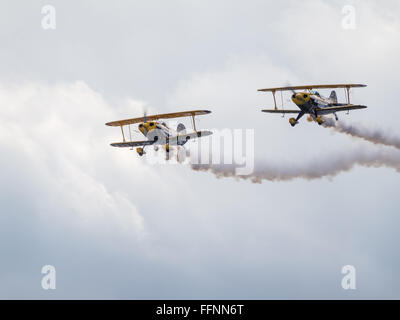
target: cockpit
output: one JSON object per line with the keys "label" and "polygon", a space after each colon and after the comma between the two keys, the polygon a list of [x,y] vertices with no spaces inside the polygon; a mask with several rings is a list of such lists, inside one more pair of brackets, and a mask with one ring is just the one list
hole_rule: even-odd
{"label": "cockpit", "polygon": [[312,90],[309,92],[313,95],[317,95],[315,96],[321,97],[318,91],[314,90]]}

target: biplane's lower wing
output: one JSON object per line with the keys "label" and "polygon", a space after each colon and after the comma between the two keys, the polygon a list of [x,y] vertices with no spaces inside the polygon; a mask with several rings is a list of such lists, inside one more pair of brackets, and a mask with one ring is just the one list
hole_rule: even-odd
{"label": "biplane's lower wing", "polygon": [[155,141],[151,141],[147,140],[148,141],[137,141],[123,142],[111,143],[111,146],[116,147],[135,147],[151,145],[155,143]]}
{"label": "biplane's lower wing", "polygon": [[332,112],[347,111],[352,110],[363,109],[367,108],[367,106],[361,105],[345,105],[343,106],[333,106],[321,108],[318,108],[317,111],[327,111]]}
{"label": "biplane's lower wing", "polygon": [[174,136],[170,136],[167,140],[166,138],[149,141],[150,140],[142,141],[129,141],[123,142],[111,143],[111,146],[116,147],[138,147],[151,145],[155,144],[160,145],[167,144],[167,143],[171,145],[183,144],[189,140],[192,139],[211,135],[213,133],[210,131],[205,131],[207,130],[203,131],[199,131],[191,133],[186,134],[182,134]]}
{"label": "biplane's lower wing", "polygon": [[297,114],[301,112],[301,110],[285,110],[281,109],[283,110],[275,109],[263,109],[262,112],[270,113],[287,114]]}

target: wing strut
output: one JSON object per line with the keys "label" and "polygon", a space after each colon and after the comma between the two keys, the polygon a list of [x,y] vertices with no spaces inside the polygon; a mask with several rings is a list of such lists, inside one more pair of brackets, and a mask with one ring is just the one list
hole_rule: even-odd
{"label": "wing strut", "polygon": [[273,90],[272,89],[272,93],[274,101],[275,110],[277,110],[276,100],[275,93],[277,91]]}
{"label": "wing strut", "polygon": [[350,103],[350,87],[346,87],[347,95],[347,99],[349,105]]}
{"label": "wing strut", "polygon": [[197,132],[195,120],[194,115],[192,115],[192,119],[193,127],[194,131]]}
{"label": "wing strut", "polygon": [[[347,96],[346,95],[347,99],[347,104],[350,104],[350,87],[345,87],[346,94]],[[347,110],[347,114],[349,114],[349,110]]]}
{"label": "wing strut", "polygon": [[126,142],[124,132],[122,124],[120,127],[121,129],[123,140],[123,142]]}
{"label": "wing strut", "polygon": [[[127,126],[129,127],[129,130],[130,142],[132,142],[131,125]],[[133,147],[131,147],[130,150],[133,150]],[[143,148],[144,150],[144,147]]]}

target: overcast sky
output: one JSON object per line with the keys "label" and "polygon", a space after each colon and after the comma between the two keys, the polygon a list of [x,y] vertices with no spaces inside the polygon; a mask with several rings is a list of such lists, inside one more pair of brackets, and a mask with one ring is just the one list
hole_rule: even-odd
{"label": "overcast sky", "polygon": [[[181,111],[194,108],[213,110],[212,114],[199,118],[200,128],[220,128],[254,129],[256,161],[294,166],[313,167],[330,158],[345,156],[355,150],[398,152],[394,148],[376,145],[337,133],[304,120],[293,129],[285,116],[263,114],[259,110],[272,106],[272,96],[256,91],[264,87],[318,83],[366,83],[369,87],[352,91],[352,102],[368,105],[368,109],[338,115],[347,122],[380,129],[400,137],[398,94],[400,15],[400,2],[393,1],[255,1],[17,1],[3,0],[0,4],[0,145],[1,149],[0,216],[0,298],[36,298],[185,299],[215,299],[400,298],[399,215],[398,195],[400,174],[391,168],[355,167],[334,177],[309,181],[301,179],[285,182],[264,182],[260,184],[228,178],[217,179],[212,173],[194,171],[183,165],[151,165],[132,151],[112,148],[108,145],[121,139],[118,128],[105,127],[105,122],[141,115],[145,108],[151,113]],[[356,268],[357,290],[342,290],[341,267],[352,264]],[[41,269],[45,264],[56,267],[57,290],[43,290]],[[41,22],[43,5],[52,5],[56,10],[56,30],[43,30]],[[355,29],[343,29],[344,5],[353,5],[355,10]]]}

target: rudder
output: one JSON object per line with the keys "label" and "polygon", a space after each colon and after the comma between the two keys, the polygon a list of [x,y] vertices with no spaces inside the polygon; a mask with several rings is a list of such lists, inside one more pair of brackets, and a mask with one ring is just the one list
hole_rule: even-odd
{"label": "rudder", "polygon": [[332,90],[331,95],[330,93],[329,99],[330,99],[332,103],[337,103],[337,95],[335,90]]}
{"label": "rudder", "polygon": [[182,133],[186,132],[186,129],[184,125],[185,124],[179,123],[177,127],[177,131],[178,133]]}

